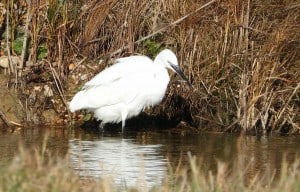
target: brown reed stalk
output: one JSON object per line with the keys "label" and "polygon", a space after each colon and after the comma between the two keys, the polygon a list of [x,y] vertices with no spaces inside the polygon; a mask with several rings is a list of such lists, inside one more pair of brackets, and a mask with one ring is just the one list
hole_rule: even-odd
{"label": "brown reed stalk", "polygon": [[28,54],[28,46],[29,32],[30,34],[29,30],[29,26],[31,21],[32,16],[31,11],[31,0],[27,0],[27,13],[25,23],[24,31],[23,46],[21,54],[21,61],[20,66],[21,72],[24,67],[26,62],[26,57],[25,59],[27,52]]}
{"label": "brown reed stalk", "polygon": [[68,108],[68,105],[66,100],[65,97],[64,91],[62,87],[63,87],[62,80],[61,82],[60,77],[56,71],[53,67],[51,63],[49,61],[45,60],[43,60],[49,64],[53,78],[57,89],[59,93],[59,95],[62,101],[66,108]]}
{"label": "brown reed stalk", "polygon": [[10,13],[11,15],[10,10],[11,10],[10,6],[10,2],[7,2],[7,10],[9,10],[6,15],[6,48],[9,61],[9,73],[13,73],[14,75],[15,71],[15,66],[13,64],[11,57],[11,36],[10,19]]}

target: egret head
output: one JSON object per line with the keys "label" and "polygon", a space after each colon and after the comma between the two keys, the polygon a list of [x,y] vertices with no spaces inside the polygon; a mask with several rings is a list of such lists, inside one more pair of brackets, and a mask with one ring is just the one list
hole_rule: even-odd
{"label": "egret head", "polygon": [[156,63],[162,65],[167,68],[172,70],[172,71],[176,73],[185,81],[191,86],[190,82],[188,80],[183,73],[179,66],[178,61],[176,56],[172,51],[168,49],[165,49],[159,53],[156,57],[154,61],[154,63]]}

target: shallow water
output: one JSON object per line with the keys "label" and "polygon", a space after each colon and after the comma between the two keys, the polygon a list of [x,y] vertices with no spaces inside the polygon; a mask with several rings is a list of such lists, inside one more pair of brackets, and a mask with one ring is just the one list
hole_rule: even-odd
{"label": "shallow water", "polygon": [[68,156],[70,160],[70,165],[81,177],[91,177],[100,178],[104,176],[111,176],[118,185],[137,186],[150,187],[163,181],[163,180],[170,166],[174,171],[177,167],[186,167],[189,163],[188,153],[197,157],[199,166],[205,171],[211,170],[215,172],[218,161],[225,162],[231,164],[238,159],[242,166],[247,168],[247,172],[249,179],[258,173],[262,173],[266,170],[280,170],[283,157],[289,163],[293,162],[300,152],[300,138],[296,136],[279,136],[257,137],[251,136],[241,137],[229,134],[213,133],[205,133],[185,135],[153,132],[140,132],[128,133],[122,137],[119,133],[114,134],[110,133],[104,134],[86,132],[80,129],[69,131],[62,128],[34,128],[23,130],[21,129],[12,133],[8,132],[0,133],[0,165],[9,163],[17,152],[20,144],[26,147],[41,147],[47,135],[47,149],[57,155],[63,157]]}
{"label": "shallow water", "polygon": [[162,155],[161,146],[160,144],[148,145],[142,145],[137,143],[132,139],[104,138],[97,141],[77,140],[79,139],[70,140],[69,146],[70,158],[74,169],[82,176],[91,176],[99,178],[102,176],[110,176],[115,179],[115,182],[119,185],[126,185],[135,186],[141,183],[152,186],[161,182],[166,174],[167,168],[167,159]]}

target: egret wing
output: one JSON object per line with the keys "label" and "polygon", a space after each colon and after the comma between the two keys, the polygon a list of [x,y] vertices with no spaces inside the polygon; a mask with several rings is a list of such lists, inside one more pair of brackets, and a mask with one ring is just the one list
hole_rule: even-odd
{"label": "egret wing", "polygon": [[137,97],[145,83],[150,78],[145,78],[146,76],[151,75],[153,68],[153,64],[152,60],[147,57],[141,56],[134,56],[130,57],[118,59],[116,64],[106,69],[100,73],[88,82],[85,85],[81,91],[76,94],[70,104],[71,111],[75,111],[81,109],[91,109],[98,108],[106,106],[115,105],[119,103],[129,103]]}
{"label": "egret wing", "polygon": [[129,56],[131,57],[126,57],[117,59],[115,64],[108,68],[107,68],[98,74],[85,84],[83,88],[84,89],[91,87],[96,86],[107,84],[108,85],[125,77],[126,77],[139,73],[143,72],[146,67],[147,69],[147,65],[151,64],[152,66],[153,62],[149,57],[143,56]]}

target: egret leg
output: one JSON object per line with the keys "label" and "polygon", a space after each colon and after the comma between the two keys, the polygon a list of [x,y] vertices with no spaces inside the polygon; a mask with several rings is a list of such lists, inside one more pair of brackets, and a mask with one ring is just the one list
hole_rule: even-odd
{"label": "egret leg", "polygon": [[103,121],[99,124],[99,128],[98,126],[100,132],[104,132],[104,128],[105,124]]}
{"label": "egret leg", "polygon": [[127,115],[127,110],[123,110],[121,115],[122,117],[122,135],[124,132],[125,122]]}
{"label": "egret leg", "polygon": [[126,118],[125,117],[124,119],[122,115],[122,134],[124,133],[125,121]]}

